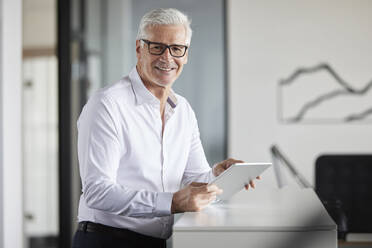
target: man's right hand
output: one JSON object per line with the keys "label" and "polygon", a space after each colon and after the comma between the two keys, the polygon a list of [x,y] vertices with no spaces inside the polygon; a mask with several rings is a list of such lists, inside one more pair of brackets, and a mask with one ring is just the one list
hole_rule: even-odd
{"label": "man's right hand", "polygon": [[211,186],[206,183],[200,183],[194,182],[184,188],[173,194],[171,210],[172,213],[193,212],[200,211],[204,208],[210,203],[216,199],[216,195],[221,194],[223,191],[213,184]]}

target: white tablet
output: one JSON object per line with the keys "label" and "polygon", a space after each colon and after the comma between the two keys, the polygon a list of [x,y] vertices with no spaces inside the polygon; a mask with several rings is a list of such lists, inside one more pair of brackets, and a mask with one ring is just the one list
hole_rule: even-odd
{"label": "white tablet", "polygon": [[237,163],[232,165],[211,182],[209,184],[216,184],[219,188],[223,190],[223,194],[217,195],[217,201],[223,201],[227,200],[236,193],[243,189],[251,180],[253,180],[269,167],[271,166],[271,163]]}

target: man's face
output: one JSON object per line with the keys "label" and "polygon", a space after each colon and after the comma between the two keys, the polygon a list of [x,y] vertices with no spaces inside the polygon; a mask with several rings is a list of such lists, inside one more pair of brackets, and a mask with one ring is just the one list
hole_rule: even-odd
{"label": "man's face", "polygon": [[[141,48],[141,41],[137,40],[136,43],[137,67],[138,72],[145,84],[148,84],[154,86],[171,87],[175,80],[178,78],[182,71],[183,65],[187,63],[188,50],[184,56],[179,58],[171,56],[169,49],[165,49],[164,53],[160,55],[153,55],[149,53],[148,44],[144,44]],[[167,45],[171,45],[175,44],[180,45],[186,45],[186,31],[184,25],[159,25],[147,28],[148,41],[162,43]]]}

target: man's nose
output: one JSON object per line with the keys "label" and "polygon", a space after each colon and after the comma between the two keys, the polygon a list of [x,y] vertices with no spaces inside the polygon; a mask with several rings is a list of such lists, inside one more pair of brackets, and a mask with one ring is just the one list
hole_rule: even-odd
{"label": "man's nose", "polygon": [[172,55],[170,53],[170,49],[168,48],[167,47],[161,56],[162,59],[166,60],[170,60],[172,57]]}

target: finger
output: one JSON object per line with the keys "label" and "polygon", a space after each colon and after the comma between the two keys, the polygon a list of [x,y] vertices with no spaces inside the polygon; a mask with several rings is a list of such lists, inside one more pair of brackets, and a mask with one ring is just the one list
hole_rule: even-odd
{"label": "finger", "polygon": [[232,158],[229,158],[225,161],[231,161],[240,162],[244,162],[244,161]]}
{"label": "finger", "polygon": [[208,199],[208,204],[216,200],[216,194],[211,194]]}
{"label": "finger", "polygon": [[196,204],[197,204],[198,209],[199,208],[203,208],[214,201],[215,201],[216,197],[215,196],[211,196],[211,197],[203,199],[199,199]]}
{"label": "finger", "polygon": [[209,184],[207,183],[193,182],[190,184],[190,186],[197,187],[203,186]]}
{"label": "finger", "polygon": [[249,184],[245,184],[245,189],[248,190],[249,188]]}
{"label": "finger", "polygon": [[215,184],[207,185],[209,184],[205,184],[200,186],[194,187],[193,186],[192,191],[196,194],[206,194],[214,192],[214,193],[218,193],[220,190]]}
{"label": "finger", "polygon": [[212,203],[216,201],[216,196],[214,196],[210,198],[208,204]]}
{"label": "finger", "polygon": [[231,164],[229,165],[236,163],[243,163],[244,161],[231,158],[230,157],[227,161],[227,164]]}
{"label": "finger", "polygon": [[193,203],[194,207],[200,209],[202,209],[212,202],[216,200],[216,195],[215,193],[211,193],[209,194],[201,194],[194,196]]}
{"label": "finger", "polygon": [[223,165],[223,166],[225,170],[232,166],[232,165],[237,163],[241,163],[244,161],[238,160],[231,160],[227,162]]}
{"label": "finger", "polygon": [[255,188],[255,185],[253,181],[249,181],[251,182],[249,183],[252,188]]}
{"label": "finger", "polygon": [[200,211],[207,207],[210,203],[211,202],[204,202],[204,203],[199,205],[198,207],[198,211]]}
{"label": "finger", "polygon": [[207,203],[205,204],[209,204],[215,201],[216,199],[216,194],[212,194],[214,195],[209,195],[211,196],[207,199]]}
{"label": "finger", "polygon": [[222,189],[220,189],[217,185],[213,184],[211,184],[207,186],[207,191],[208,193],[213,192],[217,193],[218,194],[222,193]]}
{"label": "finger", "polygon": [[228,159],[224,161],[220,164],[222,164],[222,168],[226,170],[227,169],[234,163],[232,160],[233,159]]}
{"label": "finger", "polygon": [[203,185],[199,186],[193,186],[191,189],[194,194],[205,194],[209,192],[208,189],[208,185]]}
{"label": "finger", "polygon": [[238,160],[231,158],[229,158],[221,162],[223,168],[226,169],[230,167],[232,165],[236,163],[240,163],[236,161],[238,161]]}
{"label": "finger", "polygon": [[223,165],[223,167],[225,170],[229,168],[232,164],[235,164],[233,163],[227,163]]}
{"label": "finger", "polygon": [[260,180],[261,178],[262,177],[258,176],[255,178]]}
{"label": "finger", "polygon": [[215,198],[217,194],[215,192],[211,192],[213,193],[201,194],[197,195],[197,199],[200,200],[208,200],[212,198]]}
{"label": "finger", "polygon": [[234,159],[233,164],[238,163],[244,163],[244,161],[242,160],[235,160]]}

